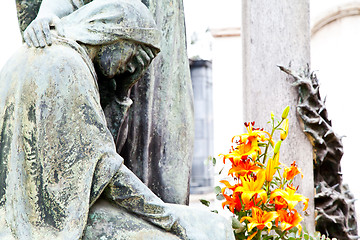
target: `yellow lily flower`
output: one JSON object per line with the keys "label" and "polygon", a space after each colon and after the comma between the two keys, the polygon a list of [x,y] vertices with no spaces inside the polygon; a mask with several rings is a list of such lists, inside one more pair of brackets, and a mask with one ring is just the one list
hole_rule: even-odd
{"label": "yellow lily flower", "polygon": [[278,210],[277,213],[279,214],[279,218],[276,221],[277,225],[279,220],[281,223],[281,227],[282,231],[289,230],[294,227],[297,227],[300,234],[302,227],[300,223],[303,219],[303,217],[294,209],[290,212],[285,211],[287,210]]}
{"label": "yellow lily flower", "polygon": [[269,233],[272,227],[272,221],[279,217],[278,213],[274,211],[268,212],[264,211],[257,207],[253,207],[252,210],[252,215],[251,217],[247,216],[241,218],[240,222],[244,222],[242,221],[247,220],[249,221],[248,228],[248,232],[251,232],[254,227],[256,227],[260,230],[262,230],[266,225],[266,228],[267,226]]}
{"label": "yellow lily flower", "polygon": [[267,195],[265,190],[262,187],[265,181],[265,170],[259,170],[256,176],[245,175],[240,177],[242,185],[242,186],[237,187],[234,192],[240,192],[241,194],[241,199],[243,203],[247,205],[251,200],[252,197],[257,194],[259,195],[263,203],[265,203],[267,199]]}
{"label": "yellow lily flower", "polygon": [[297,203],[301,201],[304,203],[304,209],[302,210],[306,210],[308,206],[309,198],[307,198],[304,196],[300,194],[295,193],[296,189],[292,186],[287,186],[285,190],[280,189],[276,189],[271,193],[270,197],[270,201],[273,201],[274,198],[279,197],[283,198],[283,199],[287,204],[288,208],[290,211],[293,210]]}
{"label": "yellow lily flower", "polygon": [[271,158],[268,160],[265,172],[265,178],[267,182],[271,182],[273,178],[273,176],[276,172],[277,168],[278,167],[280,163],[279,162],[279,153],[277,153],[274,158]]}

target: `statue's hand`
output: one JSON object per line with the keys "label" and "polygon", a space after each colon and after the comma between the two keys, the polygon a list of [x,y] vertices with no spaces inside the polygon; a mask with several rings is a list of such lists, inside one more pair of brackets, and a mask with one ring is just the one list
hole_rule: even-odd
{"label": "statue's hand", "polygon": [[126,67],[123,71],[124,74],[119,76],[120,79],[117,82],[117,96],[121,96],[126,95],[131,88],[145,73],[152,60],[154,59],[158,51],[154,49],[147,46],[143,46],[141,45],[138,49],[136,54],[133,57],[131,61],[127,63]]}
{"label": "statue's hand", "polygon": [[140,46],[132,61],[131,61],[127,64],[127,68],[126,70],[131,73],[131,79],[128,80],[131,82],[135,82],[131,84],[133,85],[134,84],[142,77],[146,70],[149,65],[156,55],[156,54],[155,50],[147,46],[140,45]]}
{"label": "statue's hand", "polygon": [[51,36],[50,31],[50,25],[57,21],[58,17],[54,16],[39,16],[33,20],[25,30],[23,35],[26,43],[29,47],[44,47],[52,44]]}

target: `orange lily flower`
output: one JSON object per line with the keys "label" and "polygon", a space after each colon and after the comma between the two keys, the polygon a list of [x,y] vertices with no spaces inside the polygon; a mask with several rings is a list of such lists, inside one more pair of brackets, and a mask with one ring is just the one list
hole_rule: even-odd
{"label": "orange lily flower", "polygon": [[266,225],[266,228],[267,226],[269,233],[272,227],[272,221],[279,217],[279,215],[278,213],[274,211],[268,212],[264,211],[257,207],[253,207],[252,210],[252,217],[247,216],[241,218],[240,222],[244,222],[242,221],[247,220],[249,221],[248,228],[248,232],[251,232],[254,227],[256,227],[260,230],[262,230]]}
{"label": "orange lily flower", "polygon": [[230,196],[226,194],[225,193],[226,189],[228,189],[232,191],[233,192],[238,187],[242,185],[240,184],[231,185],[227,180],[221,180],[220,182],[226,185],[224,186],[226,187],[222,188],[222,193],[226,200],[226,201],[222,203],[222,207],[224,208],[227,204],[229,207],[230,211],[234,213],[234,209],[238,210],[236,211],[241,211],[242,207],[241,201],[240,200],[239,193],[235,193]]}
{"label": "orange lily flower", "polygon": [[237,187],[242,186],[242,184],[238,183],[234,185],[232,185],[226,180],[220,180],[222,181],[218,181],[224,184],[225,186],[226,187],[222,188],[222,192],[223,192],[227,189],[231,190],[233,193],[234,191]]}
{"label": "orange lily flower", "polygon": [[224,154],[223,156],[222,154],[224,163],[225,163],[225,159],[229,159],[232,163],[232,164],[237,165],[240,161],[248,158],[249,155],[254,161],[260,153],[261,150],[260,149],[258,145],[257,141],[250,141],[252,142],[244,143],[239,144],[241,145],[236,146],[234,150],[233,150],[228,154]]}
{"label": "orange lily flower", "polygon": [[233,164],[237,166],[239,161],[246,159],[250,156],[254,161],[261,152],[260,148],[258,145],[258,141],[266,141],[270,140],[273,144],[273,141],[269,133],[260,129],[256,129],[253,127],[255,123],[253,122],[251,123],[245,123],[248,133],[243,134],[239,135],[233,137],[232,142],[237,145],[236,147],[231,150],[229,154],[222,154],[224,163],[225,163],[225,159],[229,159]]}
{"label": "orange lily flower", "polygon": [[242,206],[240,201],[240,197],[238,193],[235,193],[231,196],[226,195],[223,191],[223,196],[225,197],[226,201],[225,200],[222,204],[223,210],[226,205],[230,206],[229,207],[229,209],[232,213],[236,213],[234,211],[235,208],[239,213],[242,209]]}
{"label": "orange lily flower", "polygon": [[271,199],[269,203],[271,204],[275,204],[275,210],[279,210],[287,207],[287,203],[282,197],[278,196],[276,197],[275,197],[272,199]]}
{"label": "orange lily flower", "polygon": [[271,182],[273,178],[273,176],[276,172],[277,168],[279,165],[279,153],[277,153],[274,158],[274,159],[270,157],[267,163],[265,174],[265,177],[266,181]]}
{"label": "orange lily flower", "polygon": [[296,189],[292,186],[287,186],[285,190],[280,189],[276,189],[271,193],[270,197],[270,201],[277,197],[281,197],[287,203],[289,211],[293,210],[297,203],[301,201],[304,203],[304,209],[302,210],[306,210],[308,206],[309,198],[307,198],[304,196],[300,194],[295,193]]}
{"label": "orange lily flower", "polygon": [[292,180],[297,174],[301,173],[301,177],[303,178],[303,173],[302,173],[300,168],[298,168],[295,162],[295,160],[291,165],[291,167],[285,167],[284,170],[283,177],[287,179],[288,180]]}
{"label": "orange lily flower", "polygon": [[289,230],[294,227],[297,227],[300,233],[302,229],[302,227],[300,223],[303,219],[303,217],[294,209],[290,212],[285,211],[287,210],[281,210],[277,211],[279,215],[279,217],[276,221],[278,224],[277,220],[281,222],[281,227],[282,231]]}
{"label": "orange lily flower", "polygon": [[239,176],[243,176],[248,174],[252,172],[257,172],[262,169],[254,162],[249,159],[241,159],[243,160],[239,161],[237,165],[233,164],[232,169],[231,167],[227,175],[232,175],[233,177],[234,173],[237,177]]}
{"label": "orange lily flower", "polygon": [[262,129],[256,128],[254,128],[255,122],[244,123],[245,126],[248,132],[248,133],[243,134],[235,136],[234,135],[233,142],[235,138],[239,138],[239,142],[244,143],[248,142],[246,141],[251,141],[255,139],[258,141],[260,141],[264,142],[270,140],[272,141],[271,135],[267,132]]}
{"label": "orange lily flower", "polygon": [[250,201],[253,196],[258,194],[263,202],[264,203],[265,203],[267,199],[267,195],[265,190],[262,187],[265,181],[265,170],[259,170],[256,176],[252,176],[248,175],[240,177],[242,184],[242,186],[237,187],[234,192],[241,192],[241,199],[243,203],[247,205]]}

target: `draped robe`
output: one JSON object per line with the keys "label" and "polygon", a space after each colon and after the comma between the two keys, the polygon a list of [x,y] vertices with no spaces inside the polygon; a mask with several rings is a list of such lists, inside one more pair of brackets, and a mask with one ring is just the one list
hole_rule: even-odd
{"label": "draped robe", "polygon": [[6,216],[6,222],[0,223],[1,233],[13,231],[19,238],[32,239],[31,236],[49,236],[49,240],[66,236],[66,239],[78,239],[85,226],[91,198],[96,199],[102,190],[121,166],[123,160],[116,152],[112,136],[107,128],[104,114],[101,108],[95,73],[91,61],[79,45],[71,41],[56,41],[52,47],[40,49],[28,48],[24,46],[18,50],[6,64],[0,74],[0,149],[1,158],[0,165],[0,208],[1,216]]}

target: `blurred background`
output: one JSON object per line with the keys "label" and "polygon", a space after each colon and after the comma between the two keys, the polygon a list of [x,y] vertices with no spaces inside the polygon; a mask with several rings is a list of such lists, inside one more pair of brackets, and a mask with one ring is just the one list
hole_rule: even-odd
{"label": "blurred background", "polygon": [[[242,84],[241,0],[184,0],[184,4],[188,49],[194,92],[196,139],[191,184],[191,192],[192,204],[197,204],[199,198],[214,199],[213,188],[219,180],[218,173],[221,168],[219,164],[213,168],[207,162],[209,156],[216,156],[220,153],[227,153],[232,136],[244,132],[243,122],[252,119],[243,119]],[[326,96],[326,105],[336,133],[344,136],[343,141],[345,152],[342,161],[342,170],[344,182],[348,184],[356,199],[360,199],[360,189],[357,176],[360,165],[360,157],[356,150],[358,148],[356,136],[360,136],[358,107],[360,99],[360,0],[355,1],[345,0],[310,0],[311,23],[311,69],[317,73],[320,83],[320,89],[323,100]],[[1,28],[0,47],[0,68],[12,54],[22,44],[17,22],[15,1],[9,0],[0,2],[0,24]],[[356,201],[357,213],[360,214],[360,202]]]}
{"label": "blurred background", "polygon": [[[360,1],[342,0],[310,0],[311,52],[311,69],[316,72],[320,82],[320,90],[322,99],[326,99],[326,106],[335,131],[338,135],[343,136],[344,154],[342,161],[342,170],[344,183],[348,184],[356,199],[360,199],[360,188],[357,176],[360,165],[360,157],[356,151],[358,147],[357,138],[360,134],[359,126],[360,116],[358,104],[360,100]],[[209,60],[212,64],[212,78],[211,82],[213,94],[213,115],[209,117],[209,121],[213,123],[214,138],[213,142],[214,156],[228,151],[231,136],[244,132],[243,122],[252,120],[242,118],[242,58],[241,23],[241,1],[231,0],[218,1],[214,0],[184,0],[188,45],[188,57],[193,60],[202,59]],[[357,213],[359,220],[360,206],[360,201],[355,201]],[[217,172],[220,168],[215,168],[214,183],[218,181]],[[200,112],[195,104],[195,117]],[[196,103],[196,86],[194,86],[195,103]]]}

